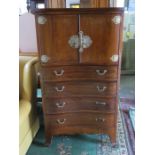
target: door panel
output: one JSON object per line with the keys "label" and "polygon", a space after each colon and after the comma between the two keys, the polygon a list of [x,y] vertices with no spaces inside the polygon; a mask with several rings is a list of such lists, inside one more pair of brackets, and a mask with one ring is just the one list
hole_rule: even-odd
{"label": "door panel", "polygon": [[100,65],[107,64],[109,65],[118,64],[118,60],[117,62],[113,62],[111,59],[112,56],[118,54],[119,36],[119,30],[120,24],[114,24],[114,22],[112,20],[114,16],[115,15],[108,14],[100,15],[96,15],[92,14],[94,15],[81,15],[80,18],[80,30],[84,32],[84,35],[89,35],[92,40],[92,44],[89,48],[85,48],[83,52],[80,55],[80,63],[83,64],[98,64]]}
{"label": "door panel", "polygon": [[48,62],[44,63],[41,64],[46,66],[50,65],[70,65],[77,64],[78,62],[78,54],[77,49],[73,48],[71,48],[68,42],[69,38],[73,35],[77,34],[78,32],[78,19],[77,15],[58,15],[52,16],[44,16],[47,20],[45,24],[38,24],[38,34],[39,50],[41,55],[45,55],[48,56]]}

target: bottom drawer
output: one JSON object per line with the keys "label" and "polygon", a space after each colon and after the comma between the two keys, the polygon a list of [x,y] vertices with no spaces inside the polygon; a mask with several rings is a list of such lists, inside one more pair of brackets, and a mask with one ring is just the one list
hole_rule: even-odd
{"label": "bottom drawer", "polygon": [[57,115],[45,115],[45,121],[48,128],[51,127],[56,128],[67,127],[72,126],[70,127],[77,126],[92,126],[96,128],[108,128],[115,127],[115,122],[116,114],[114,113],[110,114],[96,113],[87,113],[82,112],[78,113],[73,113]]}
{"label": "bottom drawer", "polygon": [[50,137],[57,135],[68,135],[83,134],[102,134],[100,133],[108,134],[112,140],[113,141],[115,141],[116,131],[116,127],[108,128],[97,127],[95,126],[82,125],[80,126],[72,126],[56,127],[51,127],[47,129],[49,130],[46,130]]}

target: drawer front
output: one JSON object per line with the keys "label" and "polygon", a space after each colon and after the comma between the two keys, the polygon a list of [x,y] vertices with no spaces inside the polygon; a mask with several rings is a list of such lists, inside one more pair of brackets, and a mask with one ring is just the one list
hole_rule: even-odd
{"label": "drawer front", "polygon": [[115,127],[111,128],[104,128],[102,125],[98,127],[99,126],[89,125],[91,126],[87,125],[80,125],[78,126],[54,126],[50,127],[49,125],[48,129],[48,133],[49,132],[51,136],[56,135],[64,135],[68,134],[66,135],[85,134],[101,134],[105,133],[103,134],[108,134],[110,137],[111,138],[115,137],[113,138],[115,138],[116,133],[116,129]]}
{"label": "drawer front", "polygon": [[103,82],[68,82],[60,82],[58,83],[47,82],[43,83],[43,96],[46,97],[62,97],[83,96],[94,97],[92,96],[97,97],[110,96],[116,96],[117,90],[117,83],[115,82],[111,82],[107,83]]}
{"label": "drawer front", "polygon": [[80,112],[82,113],[74,113],[53,115],[45,115],[46,119],[46,122],[49,126],[54,127],[77,126],[93,126],[97,127],[108,128],[115,127],[115,113],[111,114],[97,113],[84,113]]}
{"label": "drawer front", "polygon": [[41,70],[42,76],[42,80],[47,81],[58,81],[83,80],[99,80],[112,81],[116,81],[117,79],[117,66],[113,66],[109,67],[105,66],[64,66],[62,67],[58,67],[42,68]]}
{"label": "drawer front", "polygon": [[50,114],[74,112],[91,111],[95,111],[109,113],[115,112],[116,104],[117,106],[116,98],[91,98],[78,97],[74,98],[61,98],[57,99],[53,98],[48,98],[44,99],[44,110],[45,114]]}

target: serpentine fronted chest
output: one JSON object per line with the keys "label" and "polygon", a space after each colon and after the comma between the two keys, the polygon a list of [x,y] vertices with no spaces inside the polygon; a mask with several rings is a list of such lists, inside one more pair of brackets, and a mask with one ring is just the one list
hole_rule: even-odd
{"label": "serpentine fronted chest", "polygon": [[116,131],[118,103],[118,92],[120,77],[120,66],[121,62],[122,40],[123,10],[122,8],[99,8],[97,9],[46,9],[34,10],[36,21],[37,37],[40,63],[41,65],[41,85],[43,97],[43,109],[44,115],[46,144],[50,144],[52,135],[70,134],[99,133],[104,133],[109,135],[114,144],[116,140]]}

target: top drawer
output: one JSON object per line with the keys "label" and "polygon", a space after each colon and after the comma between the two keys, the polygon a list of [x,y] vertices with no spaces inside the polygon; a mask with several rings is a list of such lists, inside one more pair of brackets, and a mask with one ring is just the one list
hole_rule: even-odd
{"label": "top drawer", "polygon": [[80,80],[97,80],[112,81],[116,81],[117,79],[117,66],[60,66],[62,67],[58,67],[42,68],[41,71],[41,76],[42,80],[47,81],[63,81]]}

